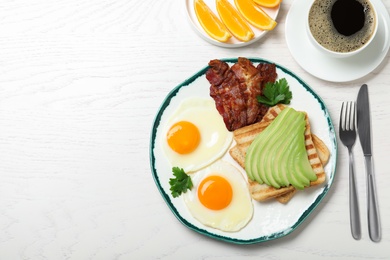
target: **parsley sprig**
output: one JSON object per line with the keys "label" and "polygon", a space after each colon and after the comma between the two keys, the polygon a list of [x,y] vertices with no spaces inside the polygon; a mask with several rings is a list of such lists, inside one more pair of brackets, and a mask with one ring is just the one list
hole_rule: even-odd
{"label": "parsley sprig", "polygon": [[270,82],[266,83],[265,87],[264,87],[262,95],[257,97],[258,102],[265,104],[269,106],[273,106],[279,103],[288,104],[290,104],[290,102],[292,98],[292,93],[289,89],[288,81],[284,78],[282,78],[274,83]]}
{"label": "parsley sprig", "polygon": [[170,178],[169,181],[171,188],[170,188],[172,196],[175,198],[186,192],[189,188],[190,191],[193,186],[193,184],[189,175],[187,175],[183,169],[178,167],[173,167],[172,170],[173,174],[176,178]]}

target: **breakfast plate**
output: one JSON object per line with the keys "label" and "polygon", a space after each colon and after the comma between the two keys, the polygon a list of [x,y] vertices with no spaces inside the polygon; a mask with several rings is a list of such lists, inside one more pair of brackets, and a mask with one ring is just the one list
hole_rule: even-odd
{"label": "breakfast plate", "polygon": [[[336,82],[346,82],[355,80],[364,77],[378,67],[387,55],[390,45],[390,41],[389,37],[390,31],[390,18],[386,8],[380,0],[370,0],[375,7],[378,13],[378,30],[377,34],[369,46],[364,50],[355,56],[343,58],[337,58],[326,56],[318,50],[310,43],[309,38],[305,29],[306,16],[313,0],[308,1],[304,0],[296,0],[293,3],[286,17],[285,35],[288,47],[293,57],[300,66],[309,73],[316,77],[327,81]],[[295,28],[302,28],[298,30]]]}
{"label": "breakfast plate", "polygon": [[[326,174],[326,181],[320,185],[297,192],[287,204],[280,203],[275,200],[264,202],[253,201],[253,216],[249,223],[242,229],[236,232],[226,232],[203,225],[194,218],[187,208],[182,196],[174,198],[171,194],[169,180],[172,176],[172,167],[167,158],[163,148],[162,142],[166,136],[165,127],[171,115],[180,105],[183,100],[196,97],[212,100],[209,94],[210,85],[205,76],[208,66],[205,67],[176,87],[167,95],[156,115],[153,123],[150,142],[150,164],[153,177],[156,185],[167,205],[179,221],[188,228],[204,235],[223,241],[239,244],[252,244],[280,238],[289,234],[305,221],[327,194],[333,182],[336,168],[337,144],[334,127],[324,101],[299,77],[285,67],[276,64],[276,70],[279,79],[286,78],[293,95],[290,105],[294,109],[307,112],[310,119],[312,132],[322,139],[330,151],[330,158],[324,169]],[[269,61],[257,58],[250,58],[254,65],[261,63],[272,63]],[[235,163],[228,152],[222,156],[222,160]],[[230,65],[235,63],[238,59],[223,59]],[[245,171],[238,166],[242,175],[246,177]]]}
{"label": "breakfast plate", "polygon": [[[264,31],[257,28],[251,25],[250,25],[255,35],[253,39],[247,42],[240,41],[234,37],[232,37],[226,42],[220,42],[212,38],[204,31],[197,18],[194,8],[194,0],[185,0],[185,7],[188,19],[191,26],[198,35],[203,39],[210,43],[221,47],[234,48],[246,46],[255,42],[262,38],[269,31]],[[272,19],[276,20],[279,12],[280,6],[273,8],[269,8],[261,7]],[[216,9],[216,5],[215,1],[208,0],[204,0],[208,7],[218,16],[218,13]],[[230,3],[234,5],[234,0],[229,0]]]}

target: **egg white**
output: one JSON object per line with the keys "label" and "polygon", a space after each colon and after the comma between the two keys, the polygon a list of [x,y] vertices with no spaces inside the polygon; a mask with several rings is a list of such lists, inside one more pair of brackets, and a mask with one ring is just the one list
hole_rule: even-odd
{"label": "egg white", "polygon": [[[222,160],[219,160],[203,169],[190,175],[193,183],[193,188],[182,195],[185,203],[192,216],[204,225],[224,231],[231,232],[235,232],[240,230],[247,225],[252,218],[253,214],[253,205],[246,180],[238,169],[230,163]],[[230,184],[233,190],[233,197],[231,203],[225,208],[221,210],[211,210],[202,205],[198,197],[198,188],[203,179],[204,179],[211,175],[218,175],[224,177]]]}
{"label": "egg white", "polygon": [[[164,133],[162,142],[163,150],[169,161],[173,167],[180,167],[187,173],[196,171],[210,164],[223,156],[231,144],[233,138],[233,134],[227,130],[221,116],[216,109],[214,101],[212,99],[202,98],[189,98],[182,101],[178,107],[168,120],[164,129]],[[180,154],[172,150],[169,146],[166,138],[166,134],[171,126],[175,123],[181,121],[188,121],[196,125],[200,132],[201,138],[199,145],[194,151],[188,154]]]}

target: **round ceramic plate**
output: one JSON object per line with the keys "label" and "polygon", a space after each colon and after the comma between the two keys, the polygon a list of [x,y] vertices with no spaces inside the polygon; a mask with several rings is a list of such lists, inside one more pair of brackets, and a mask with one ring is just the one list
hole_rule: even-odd
{"label": "round ceramic plate", "polygon": [[[194,8],[194,0],[186,0],[185,5],[187,16],[192,27],[197,34],[202,38],[212,44],[222,47],[235,48],[239,47],[246,46],[255,42],[262,38],[268,31],[264,31],[257,28],[251,25],[250,25],[255,35],[253,39],[247,42],[240,41],[234,37],[231,37],[228,42],[224,43],[213,39],[204,31],[197,18]],[[267,8],[261,7],[271,18],[273,18],[275,21],[279,12],[280,6],[273,8]],[[215,0],[203,0],[213,12],[218,16],[218,13],[216,9],[216,5]],[[234,5],[234,0],[228,1]]]}
{"label": "round ceramic plate", "polygon": [[[315,48],[310,42],[305,28],[306,16],[313,0],[295,0],[292,5],[287,16],[286,21],[285,34],[288,47],[292,55],[299,65],[309,73],[318,78],[333,82],[346,82],[355,80],[364,77],[378,67],[386,56],[390,46],[389,32],[390,34],[390,18],[386,8],[380,0],[370,0],[375,7],[378,13],[378,30],[377,34],[369,46],[357,55],[352,57],[340,58],[328,57]],[[296,28],[302,28],[299,30]]]}
{"label": "round ceramic plate", "polygon": [[[169,117],[182,100],[191,97],[198,97],[209,98],[209,84],[205,76],[208,67],[204,68],[175,88],[168,94],[157,113],[153,125],[150,143],[150,163],[153,177],[159,191],[170,209],[180,222],[192,230],[213,238],[239,244],[246,244],[262,242],[282,237],[294,231],[299,225],[303,223],[310,213],[314,211],[316,207],[326,195],[334,179],[337,154],[337,142],[333,125],[327,109],[322,99],[301,79],[293,73],[280,65],[277,65],[278,78],[286,78],[290,86],[293,96],[290,106],[298,110],[307,112],[308,114],[313,133],[322,139],[330,151],[330,159],[325,167],[326,181],[321,185],[308,188],[303,191],[298,191],[287,204],[282,204],[274,200],[263,202],[253,201],[254,209],[253,217],[246,227],[237,232],[225,232],[205,226],[192,217],[185,205],[182,197],[174,198],[170,194],[169,178],[173,178],[172,167],[165,156],[162,147],[162,141],[166,134],[163,130]],[[271,62],[261,59],[250,59],[254,64]],[[221,159],[235,163],[228,152]],[[232,65],[237,59],[224,60]],[[245,171],[237,165],[242,174],[246,177]]]}

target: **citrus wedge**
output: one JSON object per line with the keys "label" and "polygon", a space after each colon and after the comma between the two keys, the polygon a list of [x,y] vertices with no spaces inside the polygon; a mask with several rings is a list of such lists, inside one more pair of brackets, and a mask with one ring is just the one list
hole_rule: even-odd
{"label": "citrus wedge", "polygon": [[283,0],[253,0],[255,3],[259,5],[264,7],[273,8],[279,6],[282,1]]}
{"label": "citrus wedge", "polygon": [[251,28],[242,16],[238,12],[229,1],[225,0],[217,0],[216,5],[218,13],[222,21],[228,29],[232,35],[238,39],[238,40],[246,42],[250,40],[255,36]]}
{"label": "citrus wedge", "polygon": [[274,20],[265,12],[259,7],[255,6],[255,3],[251,0],[235,0],[235,4],[237,8],[239,11],[248,22],[254,26],[262,30],[270,30],[274,29],[277,24],[275,20]]}
{"label": "citrus wedge", "polygon": [[212,11],[204,2],[203,0],[195,0],[194,3],[194,7],[196,15],[200,24],[206,33],[212,38],[216,40],[221,42],[225,42],[228,41],[231,36],[231,35],[225,26],[219,19]]}

